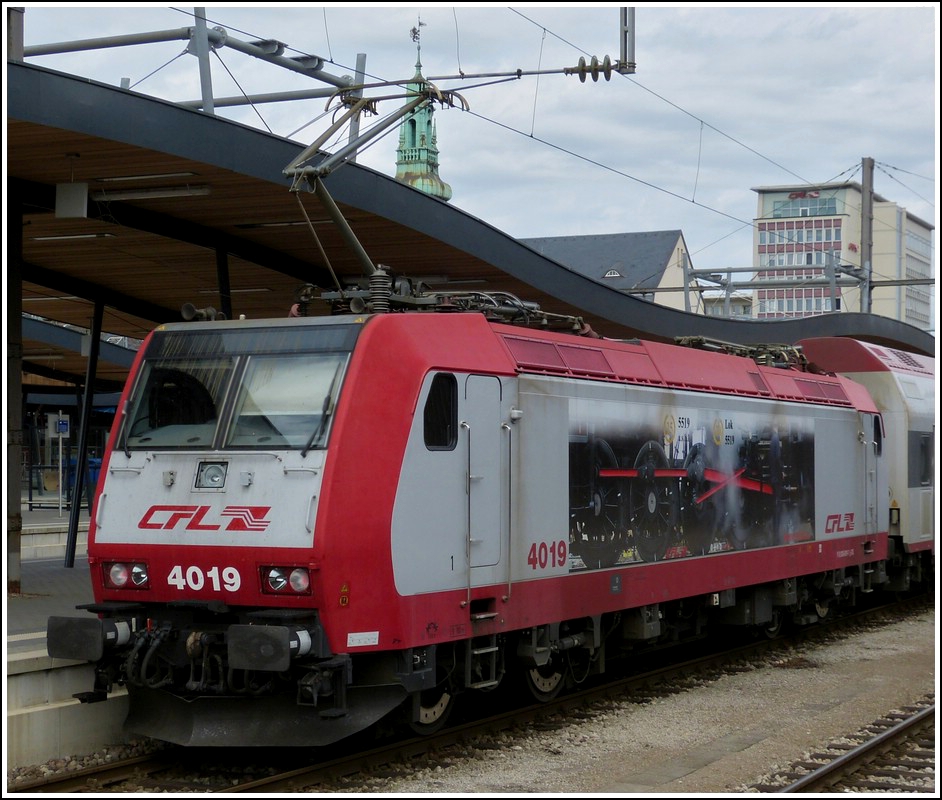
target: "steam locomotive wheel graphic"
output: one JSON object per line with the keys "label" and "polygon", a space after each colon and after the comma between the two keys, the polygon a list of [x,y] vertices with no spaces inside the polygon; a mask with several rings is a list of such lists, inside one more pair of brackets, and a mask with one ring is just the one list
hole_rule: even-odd
{"label": "steam locomotive wheel graphic", "polygon": [[702,499],[711,486],[705,478],[706,464],[703,444],[694,444],[683,464],[687,475],[682,488],[683,509],[682,516],[684,539],[691,554],[700,555],[708,552],[714,536],[717,516],[715,505],[711,499]]}
{"label": "steam locomotive wheel graphic", "polygon": [[634,464],[638,474],[630,483],[630,509],[635,549],[639,557],[646,562],[662,560],[665,556],[668,545],[676,531],[677,513],[675,479],[657,476],[657,470],[668,470],[669,464],[662,447],[657,442],[649,441],[640,449]]}
{"label": "steam locomotive wheel graphic", "polygon": [[613,567],[620,557],[623,549],[623,481],[613,478],[603,478],[600,474],[601,470],[617,468],[618,464],[616,456],[610,445],[604,439],[595,439],[590,446],[589,477],[587,504],[573,519],[574,550],[590,569]]}

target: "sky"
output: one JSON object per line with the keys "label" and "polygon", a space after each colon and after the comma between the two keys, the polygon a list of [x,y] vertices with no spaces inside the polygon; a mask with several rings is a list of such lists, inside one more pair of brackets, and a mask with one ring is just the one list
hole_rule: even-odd
{"label": "sky", "polygon": [[[937,227],[939,4],[636,4],[633,74],[579,78],[564,71],[592,59],[618,61],[622,52],[619,5],[549,6],[340,4],[204,5],[208,26],[244,42],[274,39],[286,45],[285,56],[316,55],[325,60],[325,73],[354,76],[358,54],[365,54],[367,81],[407,81],[415,72],[418,39],[423,74],[441,89],[457,92],[464,101],[435,111],[441,178],[452,187],[451,204],[516,238],[672,230],[682,230],[694,269],[750,266],[758,187],[861,180],[863,158],[875,159],[874,190]],[[26,62],[83,76],[181,103],[200,98],[198,61],[180,40],[26,58]],[[23,4],[25,47],[191,27],[194,6]],[[211,55],[213,91],[217,98],[323,88],[327,85],[224,46]],[[215,109],[218,115],[310,145],[330,122],[325,98]],[[359,152],[358,163],[394,176],[396,130]],[[396,110],[395,88],[368,88],[378,113],[360,124],[364,131]]]}

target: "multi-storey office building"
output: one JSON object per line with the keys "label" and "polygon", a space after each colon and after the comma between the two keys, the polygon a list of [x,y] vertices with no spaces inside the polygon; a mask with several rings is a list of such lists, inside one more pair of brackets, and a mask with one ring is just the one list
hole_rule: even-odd
{"label": "multi-storey office building", "polygon": [[[758,187],[758,212],[754,230],[755,299],[753,307],[755,318],[800,317],[840,310],[869,312],[890,317],[926,330],[932,329],[932,286],[926,282],[932,277],[932,226],[876,193],[872,195],[872,224],[861,211],[865,198],[861,184],[852,182],[817,185]],[[870,265],[863,263],[864,237],[871,236]]]}

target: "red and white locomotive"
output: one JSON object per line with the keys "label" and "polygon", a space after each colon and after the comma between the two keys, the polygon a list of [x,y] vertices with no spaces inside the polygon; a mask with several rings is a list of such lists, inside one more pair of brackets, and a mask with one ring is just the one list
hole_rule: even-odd
{"label": "red and white locomotive", "polygon": [[[607,339],[551,330],[548,316],[511,298],[439,296],[417,310],[249,321],[211,321],[162,325],[146,339],[125,390],[102,467],[89,533],[88,553],[95,598],[89,618],[51,617],[47,636],[49,655],[97,662],[95,686],[82,700],[102,700],[119,684],[129,691],[128,731],[192,745],[320,745],[339,741],[397,710],[419,732],[444,724],[456,696],[520,677],[540,700],[642,646],[703,636],[715,624],[753,626],[773,634],[784,621],[812,622],[864,592],[926,579],[932,571],[933,531],[910,538],[914,498],[902,491],[889,498],[887,466],[902,439],[914,446],[908,422],[887,427],[870,391],[846,377],[803,369],[799,351],[787,348],[751,357],[699,347]],[[931,441],[931,405],[910,419]],[[934,400],[930,384],[920,384],[926,403]],[[537,325],[510,324],[516,315]]]}

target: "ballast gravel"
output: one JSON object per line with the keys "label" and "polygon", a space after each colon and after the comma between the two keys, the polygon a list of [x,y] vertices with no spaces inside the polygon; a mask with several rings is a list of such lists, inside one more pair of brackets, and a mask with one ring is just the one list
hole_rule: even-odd
{"label": "ballast gravel", "polygon": [[728,674],[719,679],[643,705],[625,703],[574,725],[531,734],[498,736],[460,754],[450,752],[445,763],[432,763],[421,769],[338,786],[338,791],[407,794],[431,793],[498,794],[530,793],[551,794],[738,794],[750,792],[770,774],[837,739],[851,734],[891,711],[908,706],[935,692],[938,660],[935,614],[931,612],[836,642],[803,648],[756,670]]}

